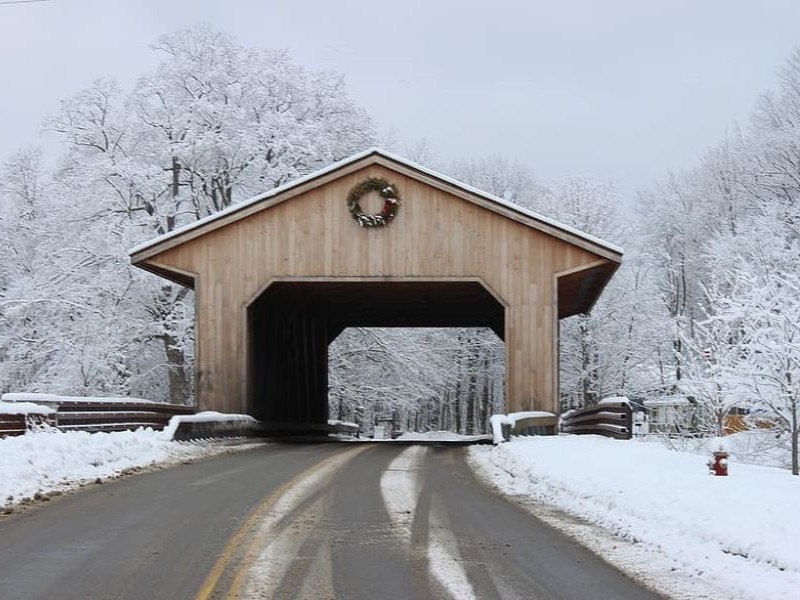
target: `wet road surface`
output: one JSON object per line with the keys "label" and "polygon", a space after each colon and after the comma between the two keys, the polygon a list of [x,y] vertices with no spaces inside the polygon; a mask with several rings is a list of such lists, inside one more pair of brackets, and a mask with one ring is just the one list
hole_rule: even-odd
{"label": "wet road surface", "polygon": [[650,599],[655,597],[567,537],[477,483],[465,461],[465,448],[441,446],[411,446],[391,444],[266,444],[254,449],[124,479],[66,497],[40,509],[0,522],[0,600],[75,599],[194,599],[229,598],[308,599],[437,598],[478,599]]}

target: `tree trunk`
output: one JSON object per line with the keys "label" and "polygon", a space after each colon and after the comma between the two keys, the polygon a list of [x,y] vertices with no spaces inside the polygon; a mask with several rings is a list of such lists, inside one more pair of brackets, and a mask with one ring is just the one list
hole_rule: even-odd
{"label": "tree trunk", "polygon": [[799,444],[800,432],[798,428],[797,400],[793,399],[791,407],[791,451],[792,455],[791,460],[792,470],[792,474],[796,476],[800,475],[800,467]]}
{"label": "tree trunk", "polygon": [[592,385],[592,364],[591,355],[592,351],[589,336],[588,317],[581,314],[579,324],[580,343],[581,353],[581,383],[582,405],[583,407],[595,405],[597,401]]}
{"label": "tree trunk", "polygon": [[462,393],[462,388],[460,380],[460,376],[456,383],[454,398],[455,408],[454,412],[455,424],[455,433],[462,433],[461,423],[462,411],[461,399]]}
{"label": "tree trunk", "polygon": [[482,403],[480,426],[480,433],[486,433],[488,429],[488,421],[490,417],[491,409],[491,382],[489,357],[488,354],[484,356],[483,370]]}
{"label": "tree trunk", "polygon": [[191,390],[191,383],[186,374],[186,359],[183,351],[178,345],[178,340],[168,333],[164,333],[162,337],[166,359],[167,357],[170,402],[176,404],[188,404],[192,397]]}
{"label": "tree trunk", "polygon": [[474,368],[474,364],[471,364],[470,372],[468,376],[467,397],[466,434],[474,434],[475,430],[474,426],[475,422],[475,412],[477,400],[477,383]]}

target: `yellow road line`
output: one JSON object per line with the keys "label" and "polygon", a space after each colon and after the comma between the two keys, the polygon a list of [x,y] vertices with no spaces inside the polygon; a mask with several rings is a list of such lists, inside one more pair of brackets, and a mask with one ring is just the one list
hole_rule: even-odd
{"label": "yellow road line", "polygon": [[[217,561],[197,593],[196,600],[211,600],[220,580],[247,536],[251,533],[278,499],[301,480],[306,478],[331,463],[341,459],[343,453],[336,453],[335,455],[316,463],[282,484],[257,505],[227,544]],[[224,597],[229,598],[238,598],[241,586],[244,580],[244,574],[254,559],[254,546],[260,540],[254,540],[248,545],[244,563],[237,571],[232,584]],[[345,452],[354,454],[366,450],[366,445]]]}
{"label": "yellow road line", "polygon": [[[237,600],[241,597],[241,592],[252,565],[259,553],[267,534],[255,535],[248,545],[247,549],[243,556],[242,563],[234,576],[226,597],[227,600]],[[306,471],[306,476],[311,475],[310,471],[316,472],[325,470],[332,464],[339,462],[348,462],[358,454],[364,451],[371,446],[362,445],[343,454],[337,454],[319,463],[314,467]],[[275,502],[279,499],[275,497]]]}

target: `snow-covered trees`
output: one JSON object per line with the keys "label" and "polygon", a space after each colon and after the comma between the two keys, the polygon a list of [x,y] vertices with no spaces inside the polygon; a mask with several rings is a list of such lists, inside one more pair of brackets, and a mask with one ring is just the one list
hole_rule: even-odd
{"label": "snow-covered trees", "polygon": [[366,114],[348,98],[341,76],[326,72],[307,74],[281,51],[258,51],[243,47],[227,35],[206,26],[200,26],[161,37],[155,47],[165,58],[155,72],[142,78],[126,102],[136,127],[136,140],[170,177],[158,177],[159,183],[168,182],[170,197],[187,199],[179,207],[190,213],[185,219],[201,218],[228,206],[235,200],[276,187],[371,145],[374,140],[374,133]]}
{"label": "snow-covered trees", "polygon": [[35,294],[35,282],[49,260],[42,243],[48,234],[44,211],[43,186],[39,152],[33,148],[18,152],[6,163],[0,177],[0,239],[5,240],[0,246],[0,382],[12,373],[27,384],[45,369],[49,358],[57,349],[57,344],[48,337],[52,311],[44,302],[24,302],[21,297]]}
{"label": "snow-covered trees", "polygon": [[163,57],[155,71],[142,77],[131,92],[122,91],[112,80],[101,80],[62,103],[61,113],[47,120],[46,126],[61,135],[66,148],[55,169],[43,173],[33,152],[23,153],[10,161],[0,183],[3,239],[13,240],[0,251],[15,254],[0,267],[0,392],[10,388],[78,393],[94,392],[127,393],[182,403],[191,399],[193,301],[190,291],[133,271],[127,261],[127,249],[141,241],[169,231],[374,144],[374,131],[367,116],[348,96],[341,77],[333,73],[307,73],[291,62],[286,53],[252,50],[208,26],[198,26],[163,36],[153,48]]}
{"label": "snow-covered trees", "polygon": [[666,356],[672,367],[664,381],[664,391],[678,391],[693,396],[713,418],[715,431],[720,432],[726,415],[733,406],[753,411],[762,425],[771,422],[776,432],[783,432],[791,448],[793,473],[798,474],[797,378],[800,311],[800,230],[800,50],[790,57],[781,73],[780,87],[776,93],[765,95],[755,111],[750,125],[713,148],[693,171],[672,176],[644,195],[640,204],[642,231],[658,280],[659,295],[663,304],[660,321],[669,324],[672,349]]}
{"label": "snow-covered trees", "polygon": [[793,474],[798,474],[798,403],[800,399],[800,272],[800,241],[783,220],[784,216],[763,214],[751,221],[746,234],[736,236],[736,248],[716,264],[721,282],[710,286],[707,296],[713,317],[697,328],[702,335],[696,338],[710,346],[719,356],[714,359],[714,372],[695,379],[706,389],[714,382],[718,396],[711,405],[722,411],[736,405],[748,407],[773,423],[778,431],[783,431],[788,439],[791,450]]}
{"label": "snow-covered trees", "polygon": [[[65,142],[55,167],[46,166],[35,149],[22,150],[3,164],[0,178],[0,390],[126,393],[179,402],[191,399],[193,299],[190,292],[129,268],[126,249],[349,155],[374,143],[375,133],[367,115],[349,98],[340,75],[303,71],[284,52],[254,50],[207,26],[198,26],[163,36],[154,47],[161,62],[129,91],[103,79],[63,102],[61,111],[46,122]],[[526,167],[499,157],[473,159],[442,168],[464,182],[625,247],[625,261],[591,315],[564,320],[561,327],[561,380],[565,403],[586,404],[617,393],[641,399],[672,394],[691,395],[706,408],[718,433],[731,406],[753,409],[792,442],[795,472],[798,468],[798,324],[800,315],[800,49],[785,62],[776,92],[764,96],[746,127],[736,129],[689,170],[671,174],[640,194],[634,211],[624,211],[612,184],[577,178],[543,184]],[[409,427],[450,427],[463,431],[478,428],[502,396],[502,346],[492,332],[473,330],[378,331],[348,329],[332,347],[331,409],[344,420],[387,409],[399,412]],[[415,152],[424,157],[430,154],[422,145]]]}
{"label": "snow-covered trees", "polygon": [[505,349],[501,340],[490,330],[471,328],[379,329],[351,328],[344,331],[331,346],[330,403],[332,418],[370,425],[376,416],[391,414],[404,429],[417,431],[448,430],[464,433],[486,433],[490,414],[503,411],[504,391]]}

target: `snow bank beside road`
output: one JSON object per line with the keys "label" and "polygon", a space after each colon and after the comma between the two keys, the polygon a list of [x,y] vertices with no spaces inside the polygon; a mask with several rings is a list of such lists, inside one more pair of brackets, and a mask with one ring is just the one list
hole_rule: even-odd
{"label": "snow bank beside road", "polygon": [[118,476],[131,469],[178,462],[226,451],[225,447],[217,445],[171,442],[161,431],[141,430],[108,433],[66,432],[50,430],[0,440],[0,508],[18,503],[37,494],[44,495],[54,491],[66,491],[95,480]]}
{"label": "snow bank beside road", "polygon": [[[470,457],[478,472],[507,495],[536,501],[564,511],[600,527],[610,534],[606,539],[583,540],[595,551],[627,572],[650,575],[644,579],[672,597],[695,598],[706,597],[780,599],[795,598],[800,581],[800,522],[796,517],[800,488],[800,480],[783,470],[731,463],[729,478],[707,476],[706,457],[671,451],[656,443],[614,440],[592,436],[556,436],[524,439],[493,447],[470,447]],[[547,520],[569,532],[570,524],[550,511]]]}

